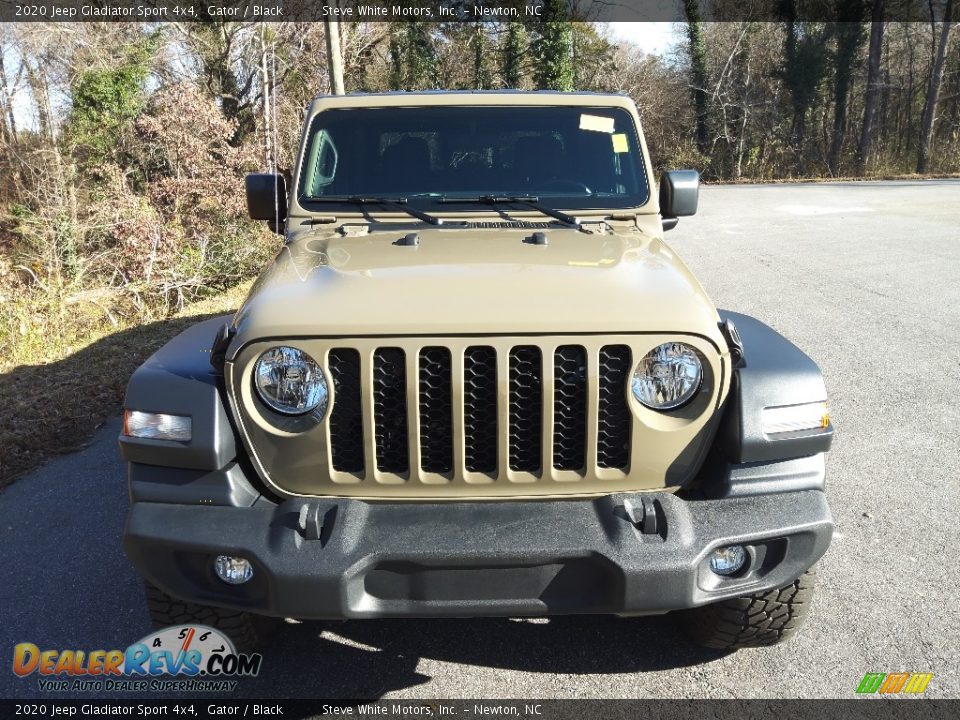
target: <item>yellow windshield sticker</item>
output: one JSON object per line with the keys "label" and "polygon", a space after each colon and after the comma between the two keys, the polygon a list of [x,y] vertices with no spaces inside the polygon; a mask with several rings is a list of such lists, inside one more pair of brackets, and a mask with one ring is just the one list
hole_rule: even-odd
{"label": "yellow windshield sticker", "polygon": [[613,133],[615,124],[614,118],[585,114],[581,114],[580,119],[580,129],[589,131],[609,133]]}
{"label": "yellow windshield sticker", "polygon": [[627,135],[622,133],[612,134],[612,139],[613,151],[616,153],[625,153],[629,152],[629,147]]}

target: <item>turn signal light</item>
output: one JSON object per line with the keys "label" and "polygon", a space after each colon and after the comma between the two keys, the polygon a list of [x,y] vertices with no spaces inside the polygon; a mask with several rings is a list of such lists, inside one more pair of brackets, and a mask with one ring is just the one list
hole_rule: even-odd
{"label": "turn signal light", "polygon": [[123,434],[127,436],[148,439],[188,442],[192,439],[192,419],[187,416],[183,416],[159,413],[151,413],[127,409],[124,414]]}
{"label": "turn signal light", "polygon": [[796,405],[764,408],[762,412],[762,429],[765,434],[775,434],[808,430],[825,429],[829,426],[829,414],[826,401]]}

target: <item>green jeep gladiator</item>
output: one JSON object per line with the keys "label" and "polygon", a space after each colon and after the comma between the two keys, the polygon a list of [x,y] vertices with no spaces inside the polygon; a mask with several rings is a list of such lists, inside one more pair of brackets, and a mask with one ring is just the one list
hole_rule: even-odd
{"label": "green jeep gladiator", "polygon": [[247,176],[248,211],[284,236],[284,245],[235,315],[199,323],[164,346],[134,373],[127,390],[121,451],[129,466],[129,505],[125,550],[146,582],[147,605],[156,626],[199,622],[225,631],[243,648],[256,645],[279,619],[511,616],[602,613],[626,616],[672,613],[696,642],[727,649],[778,643],[799,626],[810,604],[815,564],[830,544],[833,525],[824,490],[824,457],[832,438],[824,382],[816,364],[777,332],[751,317],[717,309],[662,235],[697,209],[699,176],[691,170],[664,173],[657,192],[636,108],[627,97],[607,94],[536,92],[439,92],[321,96],[309,108],[293,177],[262,173]]}

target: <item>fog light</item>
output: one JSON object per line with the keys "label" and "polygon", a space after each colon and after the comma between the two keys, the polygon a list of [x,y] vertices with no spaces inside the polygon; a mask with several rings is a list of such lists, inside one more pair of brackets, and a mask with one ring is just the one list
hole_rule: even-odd
{"label": "fog light", "polygon": [[244,558],[222,555],[216,557],[214,565],[215,571],[218,577],[226,583],[235,585],[242,584],[250,580],[253,575],[253,569],[251,564]]}
{"label": "fog light", "polygon": [[714,549],[710,557],[710,567],[713,572],[719,575],[726,576],[734,574],[744,567],[747,557],[747,553],[743,546],[737,545]]}

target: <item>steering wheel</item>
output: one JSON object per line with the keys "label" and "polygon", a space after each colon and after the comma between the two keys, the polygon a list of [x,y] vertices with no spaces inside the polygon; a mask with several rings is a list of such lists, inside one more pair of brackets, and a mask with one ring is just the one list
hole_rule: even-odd
{"label": "steering wheel", "polygon": [[539,185],[539,187],[545,190],[555,189],[560,190],[573,189],[584,192],[585,194],[592,195],[592,190],[584,183],[571,179],[570,178],[553,178]]}

